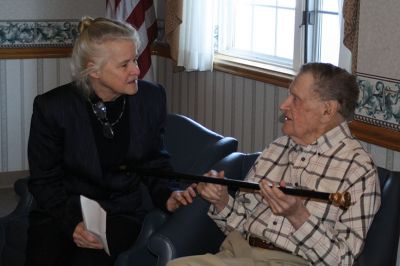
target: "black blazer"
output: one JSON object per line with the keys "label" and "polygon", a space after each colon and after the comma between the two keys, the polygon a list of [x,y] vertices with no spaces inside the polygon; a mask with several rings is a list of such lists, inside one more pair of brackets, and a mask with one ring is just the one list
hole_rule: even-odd
{"label": "black blazer", "polygon": [[[165,203],[172,190],[164,180],[139,176],[134,173],[128,174],[115,171],[103,173],[100,163],[87,106],[87,99],[72,82],[52,90],[35,98],[34,103],[28,147],[28,157],[31,177],[29,183],[29,189],[37,202],[36,217],[39,212],[42,217],[48,216],[56,219],[70,237],[76,225],[82,220],[79,197],[81,195],[97,200],[107,212],[108,215],[130,215],[141,222],[145,214],[142,205],[142,195],[139,186],[141,182],[148,186],[155,205],[161,208],[165,208]],[[127,161],[130,165],[143,168],[170,170],[169,155],[165,150],[163,137],[164,133],[166,114],[166,98],[164,88],[145,81],[138,81],[138,91],[135,95],[127,97],[129,116],[130,139],[128,144]]]}

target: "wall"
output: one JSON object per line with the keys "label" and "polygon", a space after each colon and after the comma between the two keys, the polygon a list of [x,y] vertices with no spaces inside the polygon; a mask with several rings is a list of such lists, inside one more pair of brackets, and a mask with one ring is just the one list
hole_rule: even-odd
{"label": "wall", "polygon": [[28,20],[51,19],[78,19],[85,15],[89,15],[95,17],[104,16],[105,8],[105,0],[86,0],[82,1],[58,0],[0,0],[0,20],[14,20],[23,19]]}
{"label": "wall", "polygon": [[[278,108],[279,104],[286,96],[286,89],[220,72],[184,73],[173,73],[170,61],[160,57],[157,61],[157,80],[166,86],[168,92],[169,108],[171,112],[182,113],[194,118],[208,127],[222,134],[235,137],[240,141],[239,150],[249,152],[262,150],[267,144],[280,135],[280,128]],[[68,59],[56,59],[0,60],[0,172],[27,170],[26,148],[33,97],[37,94],[46,91],[69,80]],[[20,18],[29,19],[77,19],[86,14],[96,17],[104,15],[105,1],[99,6],[99,1],[37,0],[32,1],[14,0],[1,0],[0,7],[0,18],[5,19],[16,19]],[[390,169],[400,169],[400,153],[371,144],[364,143],[365,147],[373,156],[378,165]],[[363,1],[362,10],[367,16],[361,14],[360,39],[366,36],[364,28],[376,27],[372,20],[366,19],[371,17],[369,10],[376,8],[378,4],[373,1]],[[363,65],[366,44],[370,42],[374,43],[378,41],[369,36],[367,41],[363,40],[360,50],[360,66]],[[163,16],[163,5],[156,1],[157,12],[159,17]],[[394,10],[399,7],[397,3],[393,0],[388,2]],[[386,38],[389,33],[384,36],[376,35],[380,38]],[[399,45],[398,42],[391,42],[390,45]],[[378,56],[375,60],[379,62],[382,57]],[[393,36],[398,36],[398,30]],[[374,65],[375,69],[382,69]]]}
{"label": "wall", "polygon": [[24,170],[28,169],[27,159],[26,153],[33,99],[36,95],[47,91],[70,80],[69,59],[30,59],[28,60],[0,60],[0,99],[1,104],[0,115],[0,146],[1,150],[0,157],[0,166],[1,172]]}
{"label": "wall", "polygon": [[383,140],[389,134],[393,136],[392,142],[396,145],[400,143],[400,68],[398,67],[400,63],[400,58],[398,55],[400,48],[400,30],[397,15],[400,10],[400,1],[394,0],[386,1],[360,1],[360,25],[358,47],[358,58],[356,74],[360,83],[361,95],[356,113],[356,119],[390,129],[388,130],[381,130],[377,133],[382,134]]}
{"label": "wall", "polygon": [[167,92],[168,108],[170,112],[184,114],[223,135],[233,136],[239,140],[239,150],[246,152],[259,151],[275,138],[281,135],[278,108],[278,103],[286,97],[287,93],[286,89],[220,72],[180,72],[175,74],[172,70],[173,66],[171,60],[160,57],[157,62],[157,81],[165,86]]}
{"label": "wall", "polygon": [[[22,60],[18,59],[0,60],[0,187],[10,185],[12,180],[8,179],[6,174],[2,175],[1,172],[10,172],[23,170],[27,170],[28,166],[26,156],[27,142],[33,99],[38,94],[46,91],[70,80],[69,59],[65,58],[58,59],[30,59]],[[79,19],[84,15],[89,15],[94,17],[103,16],[105,11],[105,1],[101,0],[69,1],[71,0],[0,0],[0,20],[35,20],[58,19]],[[11,175],[17,177],[18,175]]]}
{"label": "wall", "polygon": [[[281,134],[280,130],[281,126],[279,122],[279,105],[287,95],[287,90],[283,88],[217,71],[211,72],[182,72],[174,73],[171,60],[163,58],[158,58],[157,65],[157,80],[167,88],[168,106],[171,112],[184,114],[195,119],[210,128],[226,136],[233,136],[239,140],[239,150],[246,152],[261,151],[269,143]],[[390,169],[400,170],[400,153],[371,144],[362,142],[363,146],[370,152],[377,165]]]}
{"label": "wall", "polygon": [[367,1],[360,1],[360,19],[359,42],[358,48],[359,50],[357,68],[358,72],[370,74],[390,79],[396,79],[400,82],[400,57],[398,56],[400,49],[400,31],[398,14],[400,10],[400,1],[396,0],[382,0],[376,1],[371,0]]}

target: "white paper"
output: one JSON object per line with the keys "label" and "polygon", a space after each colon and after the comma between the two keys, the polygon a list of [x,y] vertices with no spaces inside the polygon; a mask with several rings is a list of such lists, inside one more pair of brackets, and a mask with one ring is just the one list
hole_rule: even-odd
{"label": "white paper", "polygon": [[110,254],[107,242],[106,233],[106,211],[101,207],[99,203],[86,197],[81,195],[80,198],[82,210],[83,219],[86,229],[98,237],[102,241],[105,251],[109,256]]}

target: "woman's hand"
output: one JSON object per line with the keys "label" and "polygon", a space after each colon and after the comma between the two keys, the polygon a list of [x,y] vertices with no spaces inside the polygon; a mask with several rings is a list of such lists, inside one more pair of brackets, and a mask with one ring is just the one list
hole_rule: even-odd
{"label": "woman's hand", "polygon": [[80,222],[76,227],[73,233],[73,239],[75,243],[78,247],[85,248],[98,249],[102,249],[104,248],[102,242],[93,234],[86,230],[86,229],[83,222]]}
{"label": "woman's hand", "polygon": [[[209,183],[199,183],[198,187],[197,185],[197,190],[200,195],[206,200],[213,204],[217,211],[219,212],[223,210],[227,204],[229,200],[228,188],[224,185],[220,185]],[[205,174],[205,176],[206,176],[218,178],[224,178],[224,171],[217,172],[213,170],[212,170]]]}
{"label": "woman's hand", "polygon": [[[272,211],[275,215],[279,215],[287,218],[291,223],[296,230],[307,220],[310,215],[309,211],[307,209],[303,204],[301,198],[284,194],[278,187],[270,184],[267,180],[263,179],[260,183],[261,194],[266,202],[268,203]],[[285,182],[281,181],[279,186],[284,187],[285,186]]]}
{"label": "woman's hand", "polygon": [[188,187],[183,191],[176,191],[172,192],[170,197],[169,198],[166,203],[166,208],[171,212],[172,212],[176,211],[179,207],[183,205],[185,206],[191,203],[192,203],[194,197],[196,197],[196,193],[194,189],[196,188],[197,184],[194,183]]}

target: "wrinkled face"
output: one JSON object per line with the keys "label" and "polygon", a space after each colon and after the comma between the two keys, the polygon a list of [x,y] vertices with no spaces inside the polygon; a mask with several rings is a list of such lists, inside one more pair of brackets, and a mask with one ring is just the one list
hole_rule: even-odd
{"label": "wrinkled face", "polygon": [[322,125],[322,120],[325,109],[324,107],[324,103],[320,98],[318,94],[312,90],[314,79],[311,73],[304,73],[297,77],[289,87],[289,94],[285,101],[281,104],[280,108],[286,117],[281,131],[286,135],[290,136],[297,144],[306,145],[313,143],[320,136],[325,133],[325,131]]}
{"label": "wrinkled face", "polygon": [[132,41],[126,40],[118,40],[114,41],[109,41],[103,44],[103,48],[105,55],[105,62],[100,68],[100,69],[90,74],[91,83],[97,95],[104,101],[111,101],[123,94],[134,95],[137,91],[137,80],[140,73],[137,63],[136,47]]}

